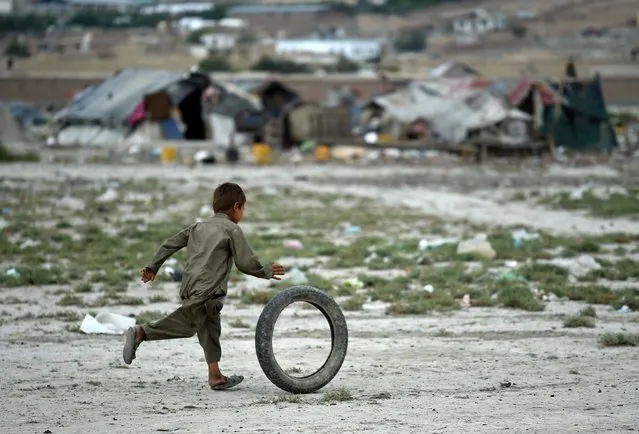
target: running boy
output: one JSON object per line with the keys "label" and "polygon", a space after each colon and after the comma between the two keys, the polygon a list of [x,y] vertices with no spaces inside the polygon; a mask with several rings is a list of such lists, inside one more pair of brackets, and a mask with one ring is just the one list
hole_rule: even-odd
{"label": "running boy", "polygon": [[226,378],[220,371],[218,364],[221,356],[220,337],[221,329],[220,314],[227,291],[227,283],[234,263],[241,272],[261,278],[281,280],[285,270],[281,265],[273,264],[262,265],[250,248],[238,224],[243,218],[246,197],[240,186],[233,183],[225,183],[217,186],[213,196],[213,207],[214,215],[211,220],[193,224],[165,241],[156,253],[150,264],[141,271],[142,282],[146,283],[155,279],[157,271],[170,256],[186,246],[188,258],[181,283],[180,296],[183,305],[166,317],[154,323],[128,328],[123,353],[124,362],[130,364],[135,357],[136,350],[142,341],[188,338],[196,334],[203,349],[208,367],[208,383],[213,390],[224,390],[240,384],[244,376],[236,375]]}

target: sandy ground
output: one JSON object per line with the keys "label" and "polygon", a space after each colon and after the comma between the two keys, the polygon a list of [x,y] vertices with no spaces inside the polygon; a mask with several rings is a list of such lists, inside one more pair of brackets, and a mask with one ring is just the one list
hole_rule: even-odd
{"label": "sandy ground", "polygon": [[[227,305],[223,312],[223,370],[245,375],[246,381],[234,391],[214,392],[205,387],[205,364],[197,339],[144,343],[130,368],[121,363],[122,337],[90,336],[65,332],[59,324],[45,321],[8,323],[0,326],[2,381],[0,433],[148,433],[154,432],[379,433],[542,432],[623,432],[636,430],[639,425],[639,353],[636,348],[599,348],[596,337],[605,331],[639,333],[638,314],[620,314],[598,305],[599,320],[595,329],[563,329],[561,315],[576,313],[584,304],[560,301],[548,303],[545,311],[537,313],[491,308],[463,309],[455,313],[410,317],[388,317],[376,303],[366,304],[363,311],[346,313],[350,333],[349,352],[340,373],[326,388],[315,394],[301,396],[296,402],[265,379],[255,357],[253,329],[230,328],[227,324],[240,318],[254,328],[261,308]],[[506,182],[502,172],[486,170],[456,171],[410,167],[358,168],[336,166],[285,168],[217,167],[192,170],[187,168],[83,166],[1,166],[0,177],[43,181],[71,176],[116,179],[162,177],[169,186],[201,181],[213,184],[232,178],[246,185],[291,186],[300,190],[348,193],[450,219],[497,225],[519,224],[560,233],[582,232],[587,233],[618,232],[639,233],[639,221],[627,219],[601,220],[574,213],[509,202],[499,195],[522,180],[555,188],[585,181],[618,184],[633,182],[611,169],[557,170],[551,168],[544,176],[515,174]],[[295,308],[283,318],[276,344],[280,361],[304,368],[317,366],[326,350],[325,323],[307,310]],[[39,301],[40,305],[0,306],[4,310],[47,310],[47,288],[1,290],[3,295]],[[322,402],[323,393],[344,388],[351,392],[353,400],[343,402]],[[122,314],[136,313],[146,308],[126,306],[117,310]],[[170,283],[159,289],[168,296],[176,290]],[[145,296],[150,289],[137,285],[134,292]],[[177,305],[168,302],[158,307],[168,310]]]}

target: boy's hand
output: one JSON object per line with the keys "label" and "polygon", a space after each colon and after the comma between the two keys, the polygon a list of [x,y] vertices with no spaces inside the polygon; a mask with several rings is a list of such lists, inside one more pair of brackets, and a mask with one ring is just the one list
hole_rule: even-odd
{"label": "boy's hand", "polygon": [[143,283],[146,283],[150,281],[154,281],[156,274],[149,268],[145,268],[141,270],[141,278]]}
{"label": "boy's hand", "polygon": [[285,276],[285,272],[284,267],[278,264],[272,264],[272,279],[277,280],[281,280],[281,276]]}

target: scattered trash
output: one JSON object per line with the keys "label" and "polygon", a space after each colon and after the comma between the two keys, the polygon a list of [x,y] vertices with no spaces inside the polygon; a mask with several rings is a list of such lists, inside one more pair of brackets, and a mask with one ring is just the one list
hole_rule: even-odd
{"label": "scattered trash", "polygon": [[9,277],[13,277],[18,278],[21,276],[19,272],[15,269],[17,268],[11,268],[5,272],[5,275]]}
{"label": "scattered trash", "polygon": [[498,280],[507,281],[525,281],[526,279],[522,276],[515,272],[509,271],[507,272],[501,273],[498,278]]}
{"label": "scattered trash", "polygon": [[118,194],[116,190],[109,188],[101,195],[96,198],[96,201],[100,203],[110,202],[114,201],[118,198]]}
{"label": "scattered trash", "polygon": [[294,285],[306,284],[308,281],[307,277],[304,272],[297,268],[293,268],[287,273],[287,277],[285,279]]}
{"label": "scattered trash", "polygon": [[423,289],[424,291],[430,293],[428,294],[432,294],[434,290],[434,289],[433,285],[428,284],[423,287]]}
{"label": "scattered trash", "polygon": [[465,294],[462,299],[461,304],[461,306],[467,308],[471,307],[470,296],[469,294]]}
{"label": "scattered trash", "polygon": [[548,263],[566,269],[572,276],[581,277],[586,275],[592,271],[601,269],[601,265],[590,255],[582,255],[575,258],[555,258]]}
{"label": "scattered trash", "polygon": [[10,224],[9,222],[2,218],[0,218],[0,230],[3,230],[10,226]]}
{"label": "scattered trash", "polygon": [[165,275],[170,276],[172,280],[176,282],[180,282],[182,279],[183,275],[183,271],[178,269],[176,269],[170,266],[166,266],[162,268],[165,274]]}
{"label": "scattered trash", "polygon": [[508,260],[504,262],[504,265],[509,268],[516,268],[518,265],[518,261],[514,260]]}
{"label": "scattered trash", "polygon": [[429,240],[423,239],[419,241],[419,250],[423,251],[428,249],[435,248],[448,244],[453,244],[458,242],[461,240],[458,238],[449,238],[445,239],[441,239]]}
{"label": "scattered trash", "polygon": [[344,233],[348,235],[354,235],[359,234],[361,233],[361,229],[359,226],[350,224],[347,224],[344,228]]}
{"label": "scattered trash", "polygon": [[364,259],[364,263],[367,264],[371,263],[373,261],[378,258],[378,254],[376,252],[372,252]]}
{"label": "scattered trash", "polygon": [[477,255],[483,257],[487,259],[492,259],[495,257],[496,253],[492,246],[488,240],[485,234],[480,234],[469,240],[462,241],[458,244],[457,251],[457,255],[472,254]]}
{"label": "scattered trash", "polygon": [[135,318],[128,317],[117,314],[106,312],[100,312],[95,318],[87,313],[79,329],[86,334],[122,334],[130,327],[135,326],[136,322]]}
{"label": "scattered trash", "polygon": [[615,311],[618,313],[631,313],[632,311],[632,309],[627,305],[623,305],[622,307]]}
{"label": "scattered trash", "polygon": [[543,301],[552,302],[556,301],[560,298],[556,295],[557,294],[551,293],[547,294],[544,294],[542,297]]}
{"label": "scattered trash", "polygon": [[342,284],[343,287],[355,289],[356,290],[361,289],[364,287],[364,283],[356,277],[352,278],[344,281]]}
{"label": "scattered trash", "polygon": [[40,241],[36,241],[31,239],[27,239],[20,245],[20,249],[24,250],[25,249],[30,247],[34,247],[40,245]]}
{"label": "scattered trash", "polygon": [[513,383],[509,381],[503,381],[505,382],[501,382],[500,385],[503,388],[509,388],[511,387]]}
{"label": "scattered trash", "polygon": [[72,210],[79,211],[83,211],[86,206],[85,202],[81,199],[69,196],[65,196],[57,201],[57,206],[65,208]]}
{"label": "scattered trash", "polygon": [[2,213],[4,216],[8,216],[11,212],[11,209],[7,207],[6,207],[2,209]]}
{"label": "scattered trash", "polygon": [[536,233],[530,233],[525,230],[516,230],[518,231],[513,231],[511,235],[513,240],[515,247],[520,247],[523,241],[535,240],[540,238],[540,235]]}
{"label": "scattered trash", "polygon": [[284,242],[284,246],[287,248],[289,248],[295,250],[301,250],[303,247],[303,245],[301,241],[297,240],[288,240]]}

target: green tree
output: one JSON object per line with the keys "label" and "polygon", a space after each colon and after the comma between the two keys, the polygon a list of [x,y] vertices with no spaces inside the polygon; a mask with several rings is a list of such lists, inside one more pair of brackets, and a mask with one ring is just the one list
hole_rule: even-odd
{"label": "green tree", "polygon": [[253,65],[251,69],[255,71],[259,71],[279,73],[283,74],[306,73],[311,72],[309,67],[306,65],[300,64],[291,60],[285,59],[277,59],[266,56],[263,56],[260,60]]}
{"label": "green tree", "polygon": [[394,44],[395,49],[399,52],[422,52],[426,50],[426,40],[424,35],[421,31],[417,30],[404,30],[399,33],[395,39]]}
{"label": "green tree", "polygon": [[5,48],[3,53],[5,57],[20,58],[27,58],[31,56],[29,48],[26,44],[18,40],[18,38],[13,38]]}
{"label": "green tree", "polygon": [[335,65],[330,69],[333,71],[339,73],[346,73],[359,71],[360,68],[358,63],[354,62],[342,55],[338,59]]}
{"label": "green tree", "polygon": [[199,69],[206,72],[227,72],[232,70],[231,66],[227,59],[221,56],[213,54],[208,57],[199,63]]}

